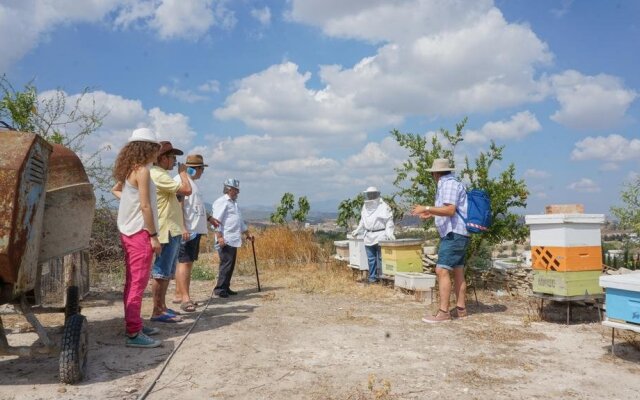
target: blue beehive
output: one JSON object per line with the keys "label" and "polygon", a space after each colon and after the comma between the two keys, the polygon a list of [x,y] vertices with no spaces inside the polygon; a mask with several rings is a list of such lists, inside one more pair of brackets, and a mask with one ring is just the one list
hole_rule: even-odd
{"label": "blue beehive", "polygon": [[606,275],[600,277],[600,284],[606,291],[606,307],[607,319],[636,324],[640,324],[640,272],[617,275]]}

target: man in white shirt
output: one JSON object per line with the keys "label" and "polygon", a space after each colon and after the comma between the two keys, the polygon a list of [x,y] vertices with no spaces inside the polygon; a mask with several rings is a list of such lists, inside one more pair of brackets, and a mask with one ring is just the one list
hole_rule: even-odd
{"label": "man in white shirt", "polygon": [[[178,262],[175,275],[176,285],[176,290],[174,300],[174,304],[180,304],[181,311],[190,312],[196,311],[196,304],[190,299],[190,284],[192,267],[194,262],[198,259],[201,236],[208,234],[208,229],[207,222],[214,223],[213,218],[207,214],[201,194],[195,181],[201,178],[205,167],[209,167],[204,163],[202,155],[195,154],[193,155],[188,155],[185,164],[189,173],[188,178],[192,189],[191,194],[180,199],[182,207],[184,220],[184,225],[183,230],[189,233],[188,239],[181,241],[178,257]],[[180,176],[178,175],[174,177],[175,182],[180,182]]]}
{"label": "man in white shirt", "polygon": [[214,202],[212,216],[219,224],[216,234],[216,241],[220,262],[218,278],[214,293],[219,297],[225,298],[231,295],[238,293],[230,289],[230,284],[236,261],[237,250],[242,244],[242,235],[244,234],[247,240],[253,240],[243,219],[237,204],[237,199],[239,192],[239,181],[235,179],[228,179],[224,182],[223,195]]}

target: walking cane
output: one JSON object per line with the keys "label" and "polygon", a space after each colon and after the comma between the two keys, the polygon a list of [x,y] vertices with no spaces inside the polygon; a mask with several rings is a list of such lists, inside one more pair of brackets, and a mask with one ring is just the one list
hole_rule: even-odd
{"label": "walking cane", "polygon": [[253,254],[255,269],[256,276],[258,289],[259,293],[261,290],[259,276],[257,264],[256,255],[255,251],[254,240],[251,240],[252,246]]}

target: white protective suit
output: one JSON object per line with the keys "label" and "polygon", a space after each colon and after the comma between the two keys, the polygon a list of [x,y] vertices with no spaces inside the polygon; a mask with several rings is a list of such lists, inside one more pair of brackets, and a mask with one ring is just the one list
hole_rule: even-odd
{"label": "white protective suit", "polygon": [[395,240],[394,229],[393,214],[391,208],[381,198],[373,200],[366,200],[362,208],[360,221],[358,227],[351,233],[355,237],[364,234],[364,246],[370,246],[376,245],[381,240]]}

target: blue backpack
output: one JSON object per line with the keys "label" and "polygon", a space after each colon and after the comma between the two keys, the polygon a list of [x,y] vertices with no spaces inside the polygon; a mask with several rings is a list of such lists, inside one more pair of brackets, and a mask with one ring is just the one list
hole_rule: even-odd
{"label": "blue backpack", "polygon": [[472,234],[483,233],[487,231],[491,225],[492,216],[490,197],[484,190],[478,189],[473,189],[467,192],[467,202],[468,206],[467,211],[467,218],[465,219],[457,209],[456,211],[458,214],[465,222],[467,231]]}

